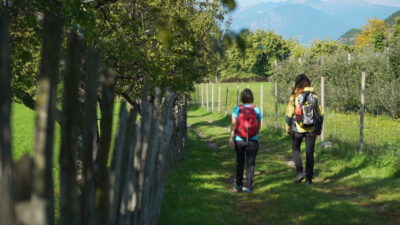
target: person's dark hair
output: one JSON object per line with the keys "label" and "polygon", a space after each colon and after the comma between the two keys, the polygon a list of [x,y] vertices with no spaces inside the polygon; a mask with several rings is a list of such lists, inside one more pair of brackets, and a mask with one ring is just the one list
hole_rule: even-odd
{"label": "person's dark hair", "polygon": [[292,91],[292,95],[296,95],[300,93],[305,87],[309,87],[311,86],[311,82],[308,77],[304,74],[300,74],[296,77],[295,81],[295,85]]}
{"label": "person's dark hair", "polygon": [[244,89],[241,93],[241,100],[243,104],[248,104],[253,103],[254,100],[252,91],[248,88]]}

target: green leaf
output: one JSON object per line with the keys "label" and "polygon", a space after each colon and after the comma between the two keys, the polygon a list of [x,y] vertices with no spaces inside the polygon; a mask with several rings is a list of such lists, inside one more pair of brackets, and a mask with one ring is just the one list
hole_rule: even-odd
{"label": "green leaf", "polygon": [[236,2],[233,0],[223,0],[223,5],[229,9],[231,11],[235,9],[236,7]]}

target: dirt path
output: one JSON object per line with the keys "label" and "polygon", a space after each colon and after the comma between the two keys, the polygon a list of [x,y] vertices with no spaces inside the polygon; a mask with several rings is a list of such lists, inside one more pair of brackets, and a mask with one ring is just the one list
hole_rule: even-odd
{"label": "dirt path", "polygon": [[[261,138],[260,150],[257,157],[255,179],[255,188],[254,193],[249,194],[240,194],[236,195],[238,205],[246,215],[252,218],[253,224],[279,224],[275,221],[280,221],[280,217],[286,217],[286,219],[282,219],[281,224],[400,224],[397,220],[392,218],[390,222],[386,211],[387,205],[382,205],[366,204],[365,200],[369,197],[368,194],[354,190],[345,188],[331,181],[327,181],[322,177],[318,177],[318,171],[316,171],[315,185],[307,186],[303,183],[299,184],[294,184],[294,163],[291,157],[285,149],[288,149],[290,143],[282,139],[276,140],[276,135],[268,135]],[[207,122],[201,122],[191,121],[191,128],[207,145],[210,149],[219,150],[227,148],[228,128],[220,125],[212,120],[205,118]],[[225,180],[228,188],[234,190],[235,182],[233,173],[226,176]],[[218,131],[219,135],[212,135]]]}

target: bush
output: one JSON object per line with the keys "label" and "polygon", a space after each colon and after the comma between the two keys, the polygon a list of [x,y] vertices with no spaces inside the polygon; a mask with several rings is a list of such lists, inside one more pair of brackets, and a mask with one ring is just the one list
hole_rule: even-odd
{"label": "bush", "polygon": [[391,59],[395,57],[396,51],[392,50],[393,52],[391,55],[386,52],[377,52],[372,49],[367,48],[354,52],[348,59],[348,54],[345,50],[340,49],[333,54],[328,56],[320,56],[307,52],[301,60],[292,58],[282,62],[274,69],[274,73],[271,79],[278,82],[279,86],[280,100],[283,103],[287,101],[294,85],[295,77],[300,73],[305,73],[310,79],[317,93],[320,93],[320,81],[321,77],[325,77],[325,101],[327,106],[341,112],[345,112],[352,111],[356,112],[360,110],[361,80],[361,76],[362,72],[366,72],[366,111],[375,114],[387,114],[394,118],[400,117],[400,92],[398,89],[400,86],[400,79],[397,73],[397,65],[393,64]]}

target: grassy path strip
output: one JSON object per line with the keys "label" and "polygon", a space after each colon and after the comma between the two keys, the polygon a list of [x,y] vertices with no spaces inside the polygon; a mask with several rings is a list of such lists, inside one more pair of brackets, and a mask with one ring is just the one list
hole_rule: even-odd
{"label": "grassy path strip", "polygon": [[[278,132],[262,132],[262,140],[256,164],[255,190],[251,195],[234,193],[231,187],[234,175],[235,156],[234,151],[227,147],[228,133],[225,128],[230,122],[218,115],[209,113],[201,109],[192,109],[189,114],[189,123],[196,132],[202,134],[202,139],[192,131],[189,132],[189,143],[186,149],[185,161],[182,165],[178,165],[169,175],[162,212],[161,224],[390,224],[385,216],[380,215],[378,208],[364,207],[359,203],[364,197],[360,197],[358,191],[344,188],[330,181],[326,182],[322,172],[317,169],[316,184],[312,186],[294,183],[294,170],[286,164],[290,159],[290,140]],[[214,148],[206,146],[212,144]]]}

